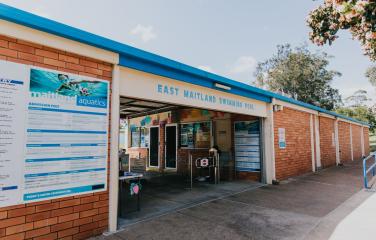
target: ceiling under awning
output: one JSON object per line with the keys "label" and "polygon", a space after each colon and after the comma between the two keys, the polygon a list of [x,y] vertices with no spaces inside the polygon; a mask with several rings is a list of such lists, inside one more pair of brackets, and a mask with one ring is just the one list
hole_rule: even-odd
{"label": "ceiling under awning", "polygon": [[169,104],[150,101],[140,100],[135,99],[131,98],[121,97],[120,100],[120,117],[123,118],[133,118],[163,112],[170,111],[178,108],[178,106],[173,105]]}

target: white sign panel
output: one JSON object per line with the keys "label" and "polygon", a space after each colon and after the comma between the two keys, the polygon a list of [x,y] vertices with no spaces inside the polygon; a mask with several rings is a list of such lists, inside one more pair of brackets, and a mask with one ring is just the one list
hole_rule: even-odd
{"label": "white sign panel", "polygon": [[120,95],[124,96],[163,102],[213,110],[243,114],[264,117],[266,117],[267,110],[266,103],[264,102],[248,98],[221,91],[203,87],[168,78],[146,73],[124,67],[120,67]]}
{"label": "white sign panel", "polygon": [[7,63],[0,61],[0,148],[0,207],[20,203],[23,179],[21,171],[24,166],[24,147],[26,108],[26,102],[28,86],[27,75],[27,67],[23,65]]}
{"label": "white sign panel", "polygon": [[258,172],[261,170],[260,139],[260,123],[257,119],[256,121],[238,121],[234,123],[234,136],[235,158],[235,163],[236,171],[243,172]]}
{"label": "white sign panel", "polygon": [[[13,163],[9,165],[4,164],[0,170],[1,175],[0,182],[2,188],[9,191],[2,191],[4,199],[10,198],[6,201],[0,201],[0,206],[4,206],[79,194],[107,190],[107,162],[109,98],[108,99],[109,85],[107,81],[36,68],[10,63],[1,62],[0,68],[2,73],[15,72],[23,76],[12,76],[3,78],[7,85],[12,84],[13,92],[0,91],[0,99],[8,98],[17,104],[6,103],[7,107],[13,109],[9,111],[2,107],[0,113],[0,120],[7,118],[11,120],[9,124],[0,124],[0,131],[10,133],[15,142],[9,141],[6,154],[2,154],[3,140],[0,144],[0,163],[7,160]],[[15,179],[13,182],[18,184],[8,184],[3,176],[10,172],[9,179]],[[18,148],[18,152],[10,151]],[[17,196],[13,198],[11,191]],[[3,100],[0,106],[4,105]]]}
{"label": "white sign panel", "polygon": [[279,148],[284,149],[286,148],[286,143],[285,128],[278,128],[278,136],[279,142],[278,140],[279,144]]}

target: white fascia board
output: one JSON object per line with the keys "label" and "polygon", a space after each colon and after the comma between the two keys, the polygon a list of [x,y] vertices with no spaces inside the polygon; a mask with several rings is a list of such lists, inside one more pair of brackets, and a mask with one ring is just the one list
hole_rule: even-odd
{"label": "white fascia board", "polygon": [[113,64],[119,64],[119,54],[82,43],[61,37],[48,33],[14,23],[3,20],[0,20],[0,34],[30,42],[53,48],[83,56],[91,58],[105,62]]}
{"label": "white fascia board", "polygon": [[282,101],[277,99],[273,99],[273,104],[275,104],[290,108],[296,110],[312,114],[317,115],[318,115],[318,111],[313,110],[303,107],[293,104]]}

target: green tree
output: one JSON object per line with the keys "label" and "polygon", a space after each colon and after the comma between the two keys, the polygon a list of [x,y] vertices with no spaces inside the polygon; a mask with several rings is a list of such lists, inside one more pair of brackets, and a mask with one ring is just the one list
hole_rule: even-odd
{"label": "green tree", "polygon": [[367,92],[368,91],[362,90],[356,90],[353,95],[350,96],[345,99],[345,103],[350,107],[354,107],[367,106],[367,103],[371,101],[372,99],[369,98]]}
{"label": "green tree", "polygon": [[375,133],[376,123],[376,110],[375,106],[367,106],[371,99],[368,96],[367,91],[363,90],[359,90],[354,92],[354,94],[345,99],[346,106],[336,109],[336,112],[343,115],[357,119],[361,121],[367,122],[371,125],[370,130],[373,133]]}
{"label": "green tree", "polygon": [[308,25],[312,30],[310,33],[310,40],[318,45],[331,44],[338,38],[337,32],[340,30],[348,30],[354,38],[360,41],[365,54],[369,56],[371,60],[376,61],[376,1],[372,0],[325,0],[324,3],[310,13],[307,20]]}
{"label": "green tree", "polygon": [[359,120],[364,122],[368,122],[370,125],[370,131],[375,134],[376,120],[376,112],[371,108],[364,106],[359,106],[357,107],[345,107],[339,108],[335,111],[340,114]]}
{"label": "green tree", "polygon": [[375,87],[376,87],[376,66],[371,66],[373,67],[369,67],[366,72],[365,75],[368,79],[371,84]]}
{"label": "green tree", "polygon": [[255,73],[256,78],[255,85],[285,95],[287,95],[295,99],[331,110],[341,105],[341,97],[338,91],[330,86],[330,82],[337,76],[341,75],[338,71],[332,71],[327,69],[329,62],[329,56],[324,52],[313,53],[308,50],[306,46],[303,46],[292,49],[289,44],[277,45],[277,53],[269,59],[263,62],[258,63]]}

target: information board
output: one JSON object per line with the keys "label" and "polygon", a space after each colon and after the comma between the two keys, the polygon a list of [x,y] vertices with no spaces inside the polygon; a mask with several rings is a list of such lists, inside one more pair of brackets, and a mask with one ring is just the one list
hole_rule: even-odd
{"label": "information board", "polygon": [[107,81],[49,70],[1,61],[0,66],[0,77],[1,81],[0,90],[0,156],[0,184],[1,188],[0,207],[17,204],[79,194],[107,190],[108,129],[109,99],[109,85]]}
{"label": "information board", "polygon": [[235,157],[236,171],[243,172],[259,172],[261,168],[260,157],[260,125],[258,120],[253,121],[239,121],[234,123],[234,137],[235,153]]}
{"label": "information board", "polygon": [[27,81],[28,76],[26,66],[17,64],[9,64],[4,61],[0,61],[0,147],[0,207],[22,203],[21,202],[22,197],[23,179],[22,175],[24,167],[25,125],[27,106],[26,104],[29,81]]}

